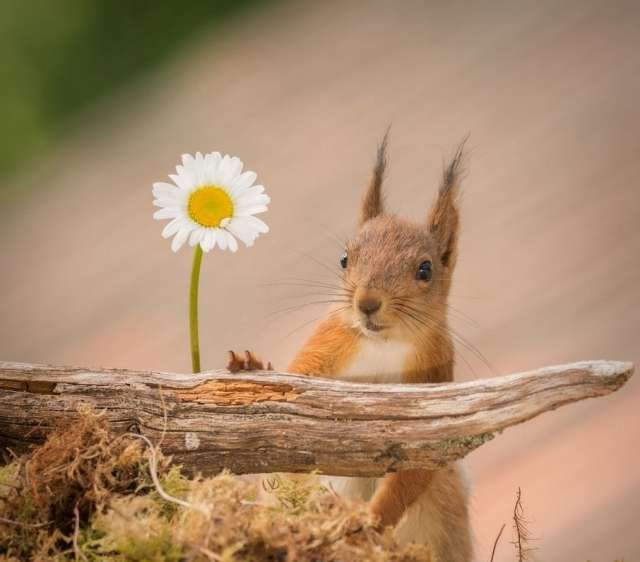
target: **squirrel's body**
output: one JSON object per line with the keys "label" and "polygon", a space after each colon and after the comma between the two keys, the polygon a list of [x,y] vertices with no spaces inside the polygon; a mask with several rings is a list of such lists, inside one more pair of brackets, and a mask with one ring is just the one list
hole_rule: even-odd
{"label": "squirrel's body", "polygon": [[[355,382],[382,383],[425,382],[437,382],[426,380],[428,372],[442,375],[442,369],[433,369],[434,365],[426,365],[419,369],[420,359],[429,355],[418,350],[413,342],[399,340],[379,341],[361,336],[338,317],[332,315],[319,326],[288,368],[289,371]],[[417,496],[411,505],[407,506],[395,530],[396,536],[401,543],[416,542],[429,545],[434,554],[434,562],[468,562],[471,558],[471,543],[467,507],[467,487],[460,465],[452,465],[441,470],[429,473],[430,482]],[[341,496],[371,502],[385,478],[353,477],[342,477],[334,476],[321,479]],[[395,503],[392,491],[387,501]],[[438,383],[446,377],[436,376]]]}
{"label": "squirrel's body", "polygon": [[[385,166],[385,140],[379,150],[372,181],[364,198],[359,231],[341,257],[344,277],[338,290],[344,306],[334,309],[318,327],[298,353],[288,368],[290,372],[357,382],[382,383],[422,383],[451,381],[453,377],[453,346],[446,318],[448,294],[457,254],[458,220],[457,199],[462,152],[460,148],[446,170],[436,203],[424,224],[409,222],[383,212],[381,187]],[[424,543],[429,546],[434,562],[469,562],[471,558],[471,542],[468,518],[466,485],[457,464],[434,471],[416,469],[390,473],[382,478],[326,477],[337,493],[367,501],[382,524],[394,526],[399,540]]]}

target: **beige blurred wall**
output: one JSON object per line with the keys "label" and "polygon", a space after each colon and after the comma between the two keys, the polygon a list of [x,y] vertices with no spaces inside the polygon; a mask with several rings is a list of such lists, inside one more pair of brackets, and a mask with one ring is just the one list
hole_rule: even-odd
{"label": "beige blurred wall", "polygon": [[[72,136],[9,186],[16,196],[3,200],[0,227],[0,358],[7,360],[188,371],[189,365],[186,304],[191,253],[187,249],[174,256],[152,217],[150,183],[165,179],[182,152],[221,150],[240,155],[266,186],[274,202],[265,218],[273,230],[250,250],[206,256],[202,278],[201,329],[204,368],[222,366],[226,349],[251,347],[282,368],[324,312],[324,305],[279,312],[322,297],[279,284],[295,278],[329,281],[344,239],[353,231],[358,200],[382,132],[392,122],[388,202],[396,211],[421,221],[431,201],[444,158],[465,134],[470,133],[470,166],[465,186],[461,256],[453,289],[454,327],[488,359],[491,369],[462,346],[459,350],[459,378],[483,377],[587,358],[639,359],[640,157],[640,5],[636,2],[586,1],[559,2],[285,2],[256,11],[251,17],[194,44],[151,79],[86,115]],[[640,559],[637,522],[640,515],[639,384],[636,379],[615,396],[571,406],[508,431],[469,457],[478,560],[486,560],[502,521],[508,524],[517,487],[521,485],[540,561]],[[511,560],[515,557],[505,535],[495,560]]]}

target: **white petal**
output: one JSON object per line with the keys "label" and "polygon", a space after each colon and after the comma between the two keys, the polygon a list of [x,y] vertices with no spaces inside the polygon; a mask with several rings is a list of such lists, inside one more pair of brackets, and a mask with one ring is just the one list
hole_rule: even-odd
{"label": "white petal", "polygon": [[172,199],[161,197],[153,200],[153,205],[159,207],[171,207],[177,209],[186,210],[187,206],[187,201],[182,199]]}
{"label": "white petal", "polygon": [[246,193],[234,200],[234,204],[237,206],[267,205],[272,201],[269,196],[265,194],[248,194]]}
{"label": "white petal", "polygon": [[204,175],[205,183],[214,185],[216,182],[217,172],[218,166],[222,157],[219,152],[213,152],[205,155],[205,171]]}
{"label": "white petal", "polygon": [[166,196],[170,197],[180,193],[180,191],[175,185],[164,182],[155,182],[152,189],[153,195],[157,197]]}
{"label": "white petal", "polygon": [[202,185],[206,183],[205,176],[205,168],[206,168],[204,155],[198,151],[195,156],[195,160],[193,168],[196,178],[196,182],[198,185]]}
{"label": "white petal", "polygon": [[228,175],[228,169],[230,158],[228,155],[224,155],[218,165],[216,177],[216,184],[223,184],[226,179]]}
{"label": "white petal", "polygon": [[178,231],[172,241],[171,247],[174,252],[176,252],[183,246],[189,235],[192,227],[187,226],[183,226]]}
{"label": "white petal", "polygon": [[176,201],[182,202],[187,200],[187,193],[185,190],[175,187],[174,187],[171,192],[167,192],[163,191],[154,193],[154,197],[159,200],[170,201]]}
{"label": "white petal", "polygon": [[246,171],[235,178],[232,183],[231,188],[235,191],[239,191],[244,190],[252,186],[255,181],[257,177],[256,173],[252,171]]}
{"label": "white petal", "polygon": [[184,154],[183,154],[181,158],[182,160],[183,166],[185,169],[191,167],[193,164],[195,160],[194,156],[190,154],[186,153]]}
{"label": "white petal", "polygon": [[204,232],[202,228],[194,228],[196,229],[192,230],[189,238],[189,245],[193,247],[201,242]]}
{"label": "white petal", "polygon": [[[169,176],[176,185],[182,189],[188,191],[192,190],[195,186],[195,178],[191,177],[193,176],[182,170],[182,172],[177,174],[170,174]],[[181,168],[179,165],[177,168]]]}
{"label": "white petal", "polygon": [[264,194],[264,187],[260,185],[257,185],[252,187],[241,190],[235,190],[233,194],[234,196],[234,201],[238,202],[242,201],[249,200],[255,197],[268,197],[268,195]]}
{"label": "white petal", "polygon": [[243,162],[237,157],[232,157],[230,163],[229,167],[229,171],[230,177],[228,181],[229,186],[242,172],[243,166]]}
{"label": "white petal", "polygon": [[178,176],[182,177],[191,187],[197,187],[199,183],[198,180],[198,174],[197,172],[198,166],[194,157],[188,154],[183,156],[183,162],[186,155],[187,158],[187,163],[183,166],[177,165],[176,169]]}
{"label": "white petal", "polygon": [[162,238],[168,238],[174,235],[180,228],[184,224],[184,220],[180,218],[176,218],[169,222],[164,228],[162,232]]}
{"label": "white petal", "polygon": [[220,249],[222,250],[226,250],[227,246],[227,241],[226,232],[223,230],[217,228],[214,230],[216,237],[217,243]]}
{"label": "white petal", "polygon": [[240,218],[235,218],[227,225],[226,229],[233,235],[239,239],[247,246],[252,245],[255,238],[255,233],[253,229]]}
{"label": "white petal", "polygon": [[231,252],[236,252],[238,248],[238,245],[236,240],[234,236],[229,232],[225,231],[227,235],[228,239],[228,245]]}
{"label": "white petal", "polygon": [[216,183],[222,186],[229,187],[235,178],[241,173],[243,165],[242,161],[236,157],[230,157],[229,155],[225,155],[219,165],[218,170]]}
{"label": "white petal", "polygon": [[172,218],[177,218],[183,216],[184,213],[180,210],[172,207],[167,207],[159,210],[154,213],[153,218],[157,220]]}
{"label": "white petal", "polygon": [[209,229],[205,231],[202,239],[201,244],[203,251],[208,252],[215,247],[216,238],[213,230]]}
{"label": "white petal", "polygon": [[262,233],[268,233],[269,229],[268,225],[258,218],[253,216],[248,216],[246,217],[238,217],[244,219],[248,221],[251,226],[256,229],[257,232]]}
{"label": "white petal", "polygon": [[243,206],[239,207],[234,210],[234,214],[239,217],[245,217],[261,213],[267,211],[268,207],[264,205],[255,205],[253,206]]}
{"label": "white petal", "polygon": [[187,215],[187,207],[186,203],[177,201],[170,201],[163,199],[157,199],[153,201],[153,205],[157,207],[173,209],[179,211],[182,215]]}

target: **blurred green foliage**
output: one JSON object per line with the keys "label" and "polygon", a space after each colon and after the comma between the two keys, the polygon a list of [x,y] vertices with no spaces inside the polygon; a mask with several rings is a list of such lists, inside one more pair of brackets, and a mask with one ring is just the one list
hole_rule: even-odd
{"label": "blurred green foliage", "polygon": [[153,68],[183,43],[206,27],[222,24],[259,0],[64,0],[0,0],[0,120],[2,131],[0,138],[0,178],[13,172],[29,158],[55,140],[71,117],[103,96],[107,96],[128,81]]}

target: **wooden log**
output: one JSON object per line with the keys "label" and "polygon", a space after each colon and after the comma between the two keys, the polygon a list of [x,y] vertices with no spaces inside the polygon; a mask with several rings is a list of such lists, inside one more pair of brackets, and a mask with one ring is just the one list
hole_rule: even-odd
{"label": "wooden log", "polygon": [[212,475],[225,467],[236,473],[320,471],[327,474],[373,476],[405,468],[437,467],[462,457],[504,429],[571,402],[606,395],[620,388],[634,372],[632,363],[609,361],[588,361],[488,379],[459,383],[410,385],[359,384],[273,372],[245,372],[233,374],[223,370],[193,375],[116,369],[89,369],[0,362],[0,447],[19,453],[44,440],[47,433],[62,417],[76,416],[78,404],[87,403],[105,414],[116,432],[134,431],[148,436],[188,471]]}

